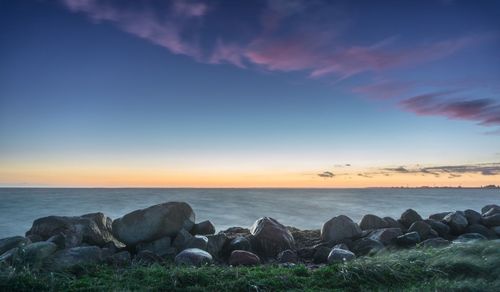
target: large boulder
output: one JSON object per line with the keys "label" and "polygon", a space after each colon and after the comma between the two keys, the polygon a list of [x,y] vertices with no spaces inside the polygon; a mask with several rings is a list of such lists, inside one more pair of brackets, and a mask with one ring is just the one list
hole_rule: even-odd
{"label": "large boulder", "polygon": [[53,236],[60,235],[64,240],[63,246],[66,248],[77,246],[83,243],[93,245],[104,246],[106,243],[117,240],[113,237],[111,230],[111,220],[102,213],[93,213],[80,216],[69,217],[65,216],[51,216],[40,218],[35,220],[31,228],[26,234],[28,236],[39,236],[45,241]]}
{"label": "large boulder", "polygon": [[477,224],[481,222],[481,214],[471,209],[468,209],[464,211],[464,216],[465,216],[467,220],[469,225]]}
{"label": "large boulder", "polygon": [[141,242],[149,242],[166,236],[173,237],[182,229],[191,230],[195,221],[195,215],[190,205],[184,202],[170,202],[152,206],[147,208],[134,211],[123,216],[113,221],[112,226],[113,233],[117,239],[129,246],[134,246]]}
{"label": "large boulder", "polygon": [[330,264],[341,262],[349,261],[355,258],[356,256],[355,254],[348,250],[341,249],[337,248],[333,248],[330,252],[327,258],[327,263]]}
{"label": "large boulder", "polygon": [[369,238],[376,240],[380,242],[384,245],[388,245],[394,242],[397,237],[401,235],[402,235],[402,230],[399,228],[385,228],[383,229],[379,229],[372,232],[369,236]]}
{"label": "large boulder", "polygon": [[281,252],[277,255],[277,258],[278,262],[283,263],[297,263],[298,261],[298,254],[294,251],[289,249]]}
{"label": "large boulder", "polygon": [[167,236],[166,236],[150,242],[140,243],[136,245],[136,251],[139,252],[143,250],[148,250],[156,254],[161,257],[170,255],[176,252],[175,251],[171,246],[171,238]]}
{"label": "large boulder", "polygon": [[481,209],[481,213],[483,214],[487,213],[490,209],[499,209],[500,211],[500,206],[495,204],[490,204],[485,206]]}
{"label": "large boulder", "polygon": [[355,238],[361,236],[362,232],[361,228],[354,222],[348,217],[344,215],[340,215],[331,219],[323,224],[321,231],[321,239],[324,241],[340,241],[349,238]]}
{"label": "large boulder", "polygon": [[237,236],[228,242],[228,244],[226,248],[226,254],[230,254],[232,251],[236,250],[240,250],[251,251],[251,249],[252,249],[250,240],[243,236]]}
{"label": "large boulder", "polygon": [[435,230],[440,237],[448,238],[449,237],[450,227],[446,224],[440,221],[432,220],[433,219],[428,219],[423,221],[428,224],[433,230]]}
{"label": "large boulder", "polygon": [[184,250],[178,254],[175,258],[175,262],[177,265],[198,266],[204,265],[207,264],[211,264],[213,260],[212,256],[207,252],[203,250],[195,248],[190,248]]}
{"label": "large boulder", "polygon": [[366,230],[379,229],[388,227],[388,223],[383,219],[375,215],[371,214],[368,214],[363,216],[359,224],[359,226],[362,230]]}
{"label": "large boulder", "polygon": [[415,222],[409,227],[408,232],[417,232],[422,240],[425,240],[431,237],[432,232],[432,229],[430,225],[423,221],[419,221]]}
{"label": "large boulder", "polygon": [[399,221],[407,228],[408,228],[415,222],[424,220],[422,218],[415,210],[411,209],[408,209],[404,212],[403,212],[401,216]]}
{"label": "large boulder", "polygon": [[384,217],[383,219],[387,224],[387,228],[397,228],[404,229],[407,227],[405,227],[398,221],[391,217]]}
{"label": "large boulder", "polygon": [[483,217],[482,219],[482,223],[487,226],[491,227],[500,226],[500,214],[493,214],[495,215],[487,216]]}
{"label": "large boulder", "polygon": [[223,233],[217,233],[219,234],[212,235],[208,235],[206,236],[208,241],[207,244],[207,251],[215,258],[222,256],[222,252],[223,248],[228,240],[227,234]]}
{"label": "large boulder", "polygon": [[4,238],[0,239],[0,255],[1,255],[11,249],[30,243],[30,240],[22,236],[14,236],[12,237]]}
{"label": "large boulder", "polygon": [[257,255],[253,253],[248,251],[239,250],[235,250],[233,251],[232,251],[228,261],[229,265],[236,266],[241,266],[239,265],[247,266],[251,266],[260,264],[260,259]]}
{"label": "large boulder", "polygon": [[317,246],[314,251],[313,258],[313,262],[316,264],[326,263],[327,261],[328,256],[331,251],[332,248],[325,246]]}
{"label": "large boulder", "polygon": [[415,245],[421,241],[421,239],[419,233],[414,231],[415,232],[409,232],[397,237],[396,239],[396,243],[401,246],[406,247],[414,246]]}
{"label": "large boulder", "polygon": [[193,229],[191,231],[192,234],[197,235],[210,235],[215,233],[215,228],[213,224],[208,220],[201,222],[194,225]]}
{"label": "large boulder", "polygon": [[56,270],[59,271],[63,270],[72,269],[83,265],[87,265],[101,263],[103,260],[102,252],[100,248],[96,246],[81,246],[67,249],[56,252],[52,257],[48,259],[49,263],[48,267],[52,270]]}
{"label": "large boulder", "polygon": [[37,268],[41,267],[42,264],[45,259],[48,258],[57,251],[57,247],[54,243],[48,242],[42,241],[44,242],[38,242],[27,245],[19,249],[17,253],[14,257],[15,257],[15,261]]}
{"label": "large boulder", "polygon": [[450,213],[446,216],[445,216],[443,220],[447,223],[450,228],[450,232],[455,235],[459,235],[463,233],[468,225],[468,222],[466,218],[463,214],[462,212],[455,212],[457,211]]}
{"label": "large boulder", "polygon": [[492,230],[483,225],[479,224],[472,224],[467,227],[464,232],[467,233],[475,233],[480,234],[484,236],[489,239],[496,239],[497,237],[496,233]]}
{"label": "large boulder", "polygon": [[439,213],[431,214],[429,217],[429,219],[437,221],[442,221],[444,218],[445,217],[450,213],[453,213],[451,212],[441,212]]}
{"label": "large boulder", "polygon": [[367,255],[375,253],[384,248],[384,245],[380,242],[376,240],[369,238],[362,238],[355,241],[354,241],[350,249],[353,253],[359,256]]}
{"label": "large boulder", "polygon": [[283,225],[274,219],[269,217],[264,217],[257,220],[253,225],[250,230],[257,244],[256,249],[265,256],[270,257],[274,257],[281,251],[294,248],[295,244],[294,238],[288,229]]}

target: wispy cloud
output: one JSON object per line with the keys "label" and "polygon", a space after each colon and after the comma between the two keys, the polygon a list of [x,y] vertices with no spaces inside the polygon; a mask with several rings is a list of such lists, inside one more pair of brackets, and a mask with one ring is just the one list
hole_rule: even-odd
{"label": "wispy cloud", "polygon": [[327,178],[333,178],[335,176],[332,172],[328,171],[325,171],[316,175],[320,176],[318,177]]}

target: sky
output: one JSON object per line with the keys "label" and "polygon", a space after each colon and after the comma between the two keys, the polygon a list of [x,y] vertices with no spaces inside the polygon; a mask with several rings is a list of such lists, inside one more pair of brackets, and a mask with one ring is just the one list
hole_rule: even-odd
{"label": "sky", "polygon": [[500,183],[500,2],[492,0],[363,1],[297,0],[212,1],[152,0],[133,1],[119,0],[0,0],[0,186],[163,187],[379,187],[402,186],[477,186]]}

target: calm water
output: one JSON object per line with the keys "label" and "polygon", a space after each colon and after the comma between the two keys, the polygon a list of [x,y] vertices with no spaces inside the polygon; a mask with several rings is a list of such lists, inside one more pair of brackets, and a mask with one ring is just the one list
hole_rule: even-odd
{"label": "calm water", "polygon": [[197,221],[210,219],[219,231],[232,226],[249,226],[259,217],[272,216],[284,224],[306,229],[319,229],[322,223],[334,216],[344,214],[357,221],[365,214],[370,213],[382,216],[398,217],[405,210],[411,207],[424,216],[437,212],[452,210],[463,210],[469,208],[477,210],[487,204],[493,203],[500,204],[500,190],[490,189],[60,189],[0,188],[0,238],[15,235],[20,235],[30,228],[32,221],[37,218],[50,215],[77,215],[100,211],[112,218],[117,218],[133,210],[168,201],[186,201],[194,208]]}

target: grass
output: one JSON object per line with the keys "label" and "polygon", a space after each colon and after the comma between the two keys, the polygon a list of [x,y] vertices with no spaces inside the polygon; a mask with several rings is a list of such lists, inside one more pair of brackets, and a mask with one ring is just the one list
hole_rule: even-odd
{"label": "grass", "polygon": [[479,243],[454,245],[450,247],[438,249],[431,248],[382,253],[372,257],[359,258],[351,262],[327,266],[311,270],[300,264],[290,268],[270,265],[255,267],[241,267],[237,268],[209,266],[199,268],[177,267],[170,264],[145,267],[141,266],[134,266],[118,269],[103,265],[85,267],[78,274],[62,273],[34,272],[26,269],[16,270],[3,268],[0,273],[0,291],[38,291],[42,290],[65,291],[135,291],[139,290],[190,291],[321,291],[405,290],[410,291],[500,291],[500,242],[491,241]]}

